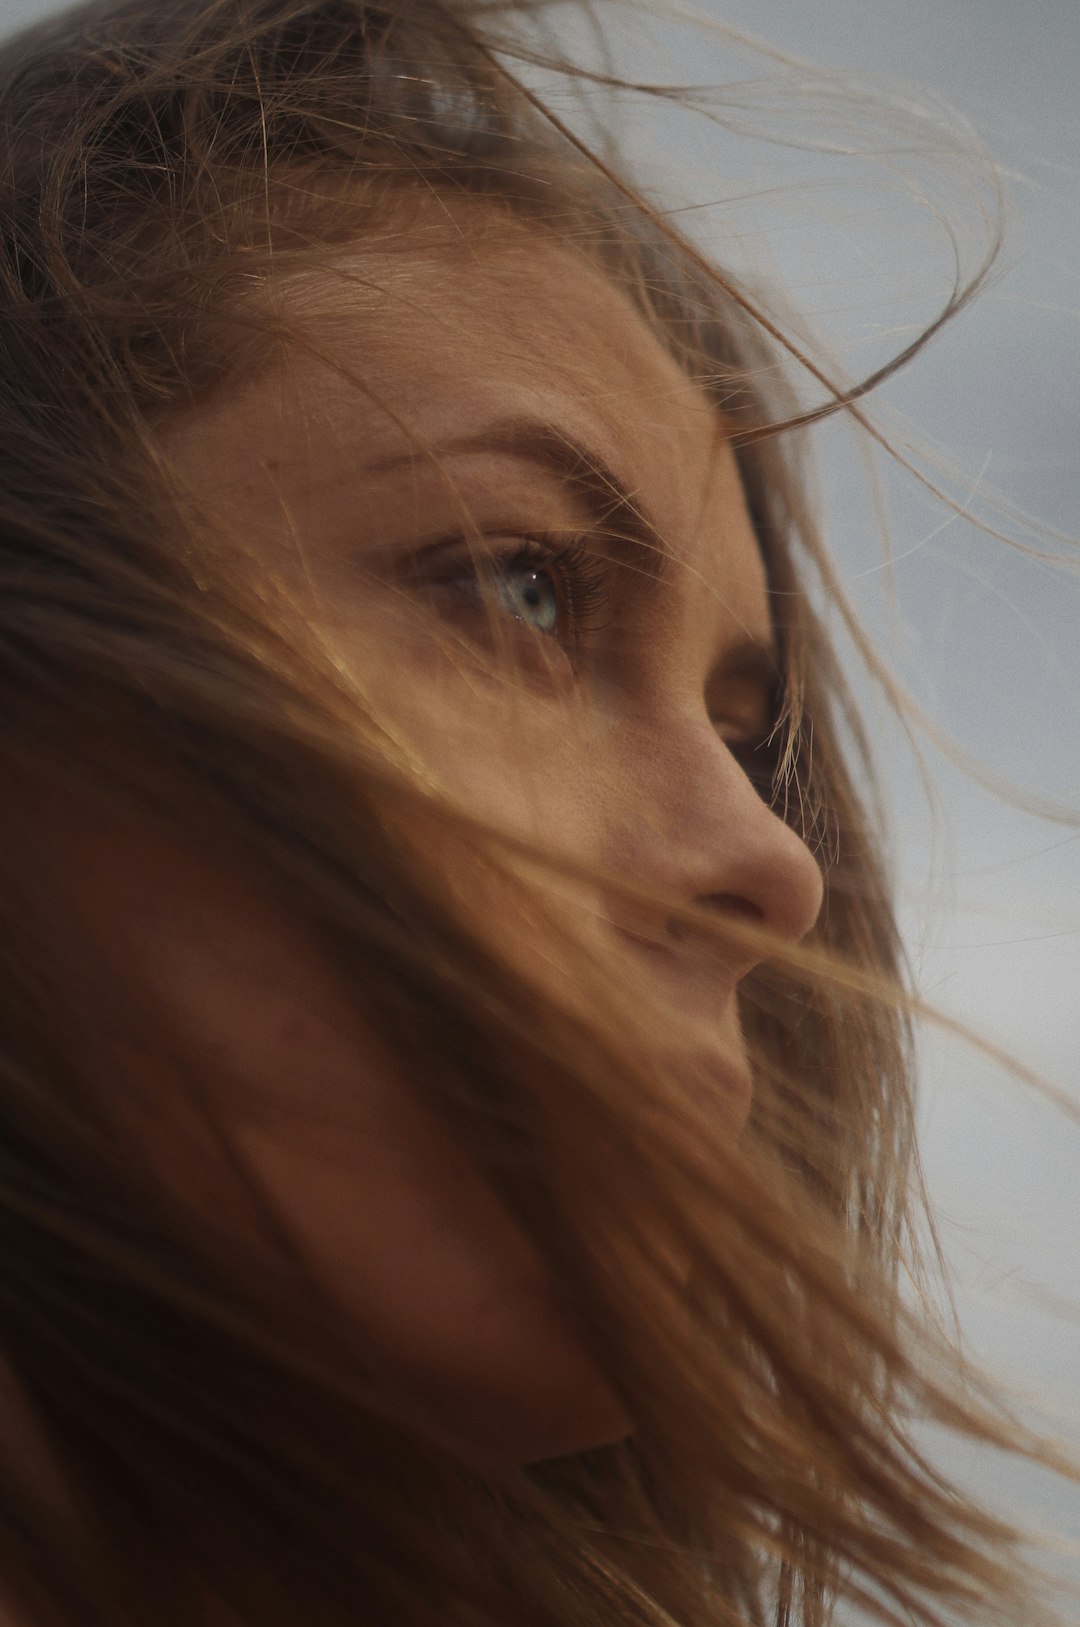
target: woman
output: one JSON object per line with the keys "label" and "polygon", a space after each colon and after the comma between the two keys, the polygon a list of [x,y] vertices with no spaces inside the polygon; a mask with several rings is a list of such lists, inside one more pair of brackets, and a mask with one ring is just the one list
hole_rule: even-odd
{"label": "woman", "polygon": [[14,1627],[83,1623],[823,1623],[836,1594],[927,1624],[951,1604],[1006,1618],[1021,1596],[1010,1534],[935,1478],[907,1434],[919,1415],[1010,1445],[1010,1431],[936,1369],[896,1297],[914,1155],[897,947],[872,831],[837,743],[846,698],[800,586],[799,555],[816,558],[766,327],[747,294],[709,267],[547,111],[514,69],[513,45],[466,5],[319,0],[137,0],[81,10],[9,46],[3,63],[3,902],[4,1596]]}

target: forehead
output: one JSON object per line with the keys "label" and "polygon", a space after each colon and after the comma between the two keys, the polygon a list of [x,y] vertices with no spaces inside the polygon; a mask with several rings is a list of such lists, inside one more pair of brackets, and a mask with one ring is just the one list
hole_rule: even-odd
{"label": "forehead", "polygon": [[[284,292],[286,308],[344,369],[353,368],[366,388],[427,432],[451,434],[462,411],[516,405],[523,416],[556,405],[572,427],[586,428],[637,456],[646,452],[642,412],[652,415],[652,436],[696,435],[714,453],[721,449],[720,420],[711,403],[674,362],[636,311],[627,292],[581,253],[558,243],[547,233],[515,222],[475,229],[476,213],[459,211],[418,231],[414,225],[397,240],[341,258],[293,282]],[[371,423],[372,432],[392,442],[396,425]]]}
{"label": "forehead", "polygon": [[[490,427],[513,422],[541,423],[595,454],[656,523],[666,550],[712,580],[722,573],[725,598],[740,623],[766,638],[765,573],[721,415],[705,390],[679,367],[616,281],[579,252],[530,227],[473,230],[471,220],[438,212],[432,220],[295,277],[277,291],[287,325],[300,335],[260,376],[172,427],[169,446],[200,489],[237,504],[247,524],[271,523],[284,504],[297,531],[323,534],[344,516],[355,524],[357,488],[368,471],[465,440],[479,446]],[[378,508],[384,516],[395,495],[383,490]]]}

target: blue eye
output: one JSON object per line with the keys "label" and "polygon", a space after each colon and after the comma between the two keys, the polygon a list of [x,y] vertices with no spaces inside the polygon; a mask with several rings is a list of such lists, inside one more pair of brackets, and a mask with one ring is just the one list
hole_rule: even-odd
{"label": "blue eye", "polygon": [[470,635],[489,645],[493,634],[492,615],[512,623],[514,635],[550,652],[560,648],[572,661],[584,634],[603,625],[602,614],[608,603],[609,566],[578,537],[562,538],[490,533],[486,552],[480,556],[458,538],[436,545],[422,554],[420,580],[424,592],[443,615],[466,628]]}
{"label": "blue eye", "polygon": [[495,588],[498,598],[511,615],[546,635],[555,634],[559,629],[561,604],[559,591],[550,571],[528,560],[509,560],[499,568]]}

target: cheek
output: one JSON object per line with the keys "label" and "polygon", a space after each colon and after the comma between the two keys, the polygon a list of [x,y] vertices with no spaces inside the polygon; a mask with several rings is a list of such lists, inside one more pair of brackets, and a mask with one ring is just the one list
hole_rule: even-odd
{"label": "cheek", "polygon": [[522,637],[516,653],[522,664],[520,673],[496,672],[476,650],[449,629],[440,634],[416,613],[394,608],[393,601],[374,590],[369,604],[351,605],[331,619],[320,602],[317,614],[326,634],[356,678],[364,701],[378,724],[386,726],[418,774],[469,813],[476,813],[500,831],[580,855],[589,844],[596,817],[593,778],[595,719],[588,690],[578,684],[563,652],[552,642],[545,666],[546,641]]}
{"label": "cheek", "polygon": [[125,839],[83,831],[70,893],[74,920],[88,944],[98,940],[100,975],[87,1035],[88,1080],[134,1153],[177,1200],[251,1258],[277,1261],[275,1237],[283,1225],[311,1279],[344,1313],[362,1348],[411,1402],[463,1450],[507,1461],[557,1455],[625,1434],[627,1420],[574,1333],[546,1264],[484,1181],[465,1148],[399,1070],[303,933],[262,899],[194,858],[133,827]]}
{"label": "cheek", "polygon": [[[601,863],[605,822],[602,737],[586,693],[556,696],[492,677],[474,662],[458,663],[427,645],[373,666],[364,687],[378,716],[386,719],[425,783],[488,831],[550,857],[587,865]],[[471,844],[462,841],[437,808],[431,813],[394,811],[394,822],[449,881],[480,931],[495,935],[499,951],[515,961],[532,931],[524,931],[498,867],[470,858]],[[585,889],[559,883],[563,902],[585,901]],[[544,896],[553,899],[550,875],[544,879]],[[586,902],[596,906],[591,888]]]}
{"label": "cheek", "polygon": [[616,1438],[627,1430],[627,1420],[576,1336],[547,1267],[443,1128],[425,1114],[405,1112],[375,1140],[361,1139],[309,1123],[279,1134],[271,1124],[248,1124],[237,1135],[244,1157],[285,1218],[319,1283],[348,1317],[363,1344],[402,1391],[458,1445],[504,1461],[528,1461]]}

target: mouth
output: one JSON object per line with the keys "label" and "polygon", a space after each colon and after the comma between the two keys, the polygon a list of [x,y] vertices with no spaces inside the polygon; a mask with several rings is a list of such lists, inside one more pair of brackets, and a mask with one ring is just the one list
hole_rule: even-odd
{"label": "mouth", "polygon": [[667,1053],[698,1099],[717,1108],[740,1134],[749,1116],[753,1095],[753,1082],[741,1031],[736,993],[740,978],[713,935],[688,928],[676,938],[663,923],[613,923],[618,938],[627,946],[635,972],[644,980],[646,997],[656,1012],[659,1027],[664,1031]]}
{"label": "mouth", "polygon": [[649,929],[619,925],[614,930],[630,950],[634,961],[646,976],[651,988],[662,987],[666,1001],[685,1013],[709,1014],[715,1024],[717,1016],[733,1004],[739,973],[714,937],[688,929],[677,938],[665,928]]}

